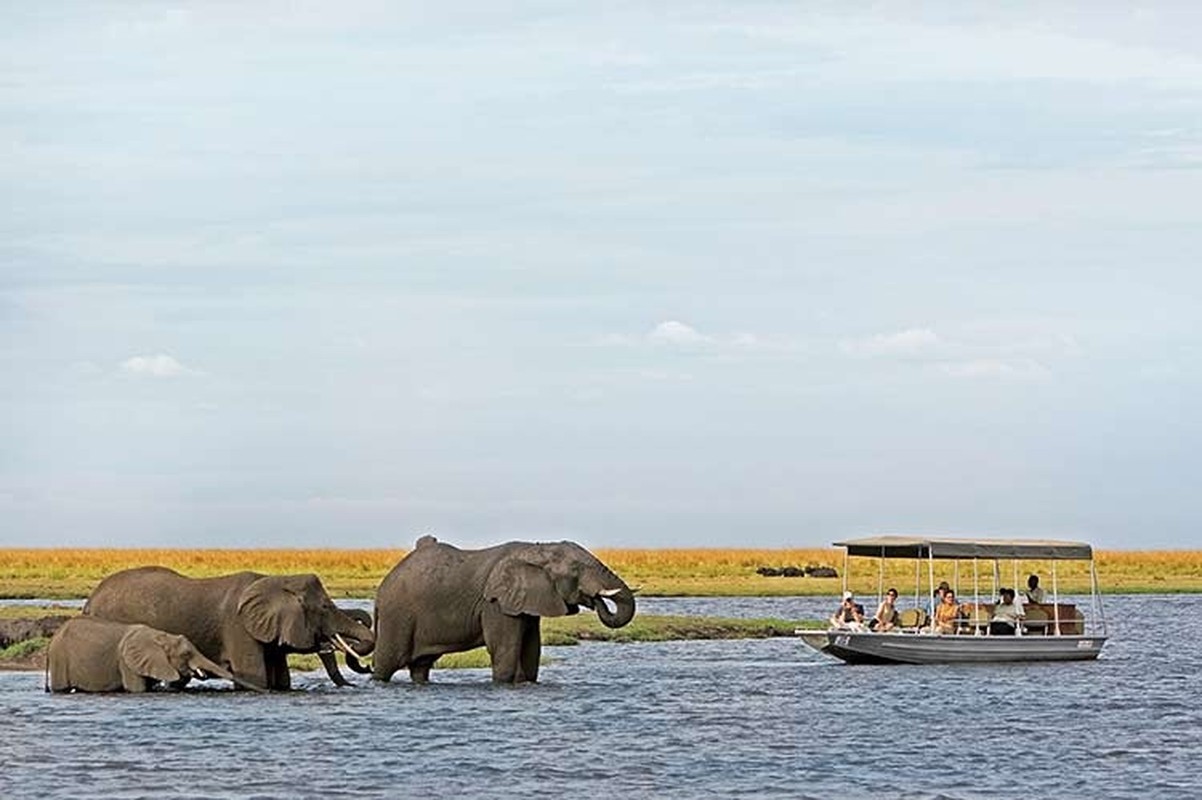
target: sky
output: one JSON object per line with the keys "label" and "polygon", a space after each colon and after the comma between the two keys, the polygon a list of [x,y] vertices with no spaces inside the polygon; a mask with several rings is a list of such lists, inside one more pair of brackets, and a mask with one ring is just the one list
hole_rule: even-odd
{"label": "sky", "polygon": [[467,547],[518,539],[571,539],[593,547],[813,547],[851,536],[890,533],[1083,539],[1111,549],[1202,547],[1202,423],[1202,274],[1202,7],[1192,3],[871,4],[766,2],[258,3],[44,3],[0,7],[0,495],[0,546],[408,547],[424,532]]}

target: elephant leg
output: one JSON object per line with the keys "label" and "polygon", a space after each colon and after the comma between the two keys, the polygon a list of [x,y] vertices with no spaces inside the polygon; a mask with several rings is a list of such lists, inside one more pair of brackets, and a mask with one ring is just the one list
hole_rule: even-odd
{"label": "elephant leg", "polygon": [[269,690],[287,691],[291,688],[290,673],[287,663],[287,655],[285,651],[276,647],[266,647],[264,654],[264,658],[266,670],[266,685]]}
{"label": "elephant leg", "polygon": [[493,681],[497,683],[516,683],[519,675],[523,641],[523,620],[521,616],[509,616],[496,609],[496,603],[490,603],[483,614],[483,628],[485,644],[491,660]]}
{"label": "elephant leg", "polygon": [[429,675],[432,667],[438,657],[434,656],[431,657],[424,657],[412,660],[409,665],[409,673],[412,682],[416,684],[427,684],[429,681]]}
{"label": "elephant leg", "polygon": [[522,638],[520,660],[520,671],[515,682],[537,682],[541,656],[541,618],[534,616],[523,616]]}
{"label": "elephant leg", "polygon": [[372,661],[372,675],[374,680],[388,682],[397,671],[408,663],[413,649],[413,620],[395,621],[381,618],[378,612],[377,621],[379,631]]}

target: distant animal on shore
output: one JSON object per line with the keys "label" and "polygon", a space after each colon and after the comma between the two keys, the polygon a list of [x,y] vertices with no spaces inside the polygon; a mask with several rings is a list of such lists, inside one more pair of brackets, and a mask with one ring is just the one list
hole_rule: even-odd
{"label": "distant animal on shore", "polygon": [[768,566],[761,566],[756,569],[757,574],[767,577],[838,577],[838,573],[834,568],[823,566],[808,565],[804,568],[793,566],[774,567]]}
{"label": "distant animal on shore", "polygon": [[50,641],[47,657],[47,690],[55,692],[146,692],[157,682],[181,689],[192,678],[220,678],[233,681],[237,680],[229,671],[202,655],[186,637],[169,633],[140,624],[127,624],[88,617],[76,617],[64,623]]}
{"label": "distant animal on shore", "polygon": [[[377,680],[388,681],[398,669],[407,668],[414,683],[428,682],[430,669],[440,655],[486,646],[491,660],[493,681],[501,683],[520,683],[537,681],[541,650],[540,618],[576,614],[581,606],[594,610],[603,624],[614,629],[629,624],[635,613],[634,593],[625,582],[586,549],[572,542],[546,543],[511,542],[480,550],[462,550],[427,536],[384,578],[376,594],[375,620],[377,640],[372,673]],[[348,655],[347,663],[351,668],[366,672]]]}
{"label": "distant animal on shore", "polygon": [[272,690],[287,690],[291,684],[286,658],[289,653],[319,653],[332,681],[345,683],[334,662],[333,650],[340,649],[352,657],[369,655],[375,644],[374,634],[363,622],[335,606],[317,576],[310,574],[267,576],[251,572],[195,580],[163,567],[144,567],[114,573],[99,584],[84,606],[84,615],[131,624],[139,623],[187,637],[206,657],[226,668],[244,683]]}

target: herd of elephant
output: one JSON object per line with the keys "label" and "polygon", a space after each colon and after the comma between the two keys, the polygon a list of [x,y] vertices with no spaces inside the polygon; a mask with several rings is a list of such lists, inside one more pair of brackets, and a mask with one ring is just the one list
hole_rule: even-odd
{"label": "herd of elephant", "polygon": [[[548,543],[511,542],[480,550],[462,550],[425,535],[382,581],[375,596],[375,613],[338,609],[315,574],[270,576],[249,572],[195,580],[163,567],[140,567],[105,577],[87,600],[82,615],[65,623],[50,642],[47,660],[47,690],[59,692],[147,691],[159,683],[180,689],[192,679],[220,678],[243,688],[261,691],[289,690],[291,683],[286,657],[291,653],[317,653],[334,683],[347,684],[335,661],[335,650],[343,651],[348,668],[386,682],[400,669],[408,668],[412,682],[425,683],[438,656],[486,646],[495,683],[520,683],[537,681],[541,654],[540,618],[575,614],[581,606],[594,610],[603,624],[614,629],[628,624],[636,612],[633,592],[624,581],[586,549],[572,542]],[[372,656],[370,669],[359,659]]]}

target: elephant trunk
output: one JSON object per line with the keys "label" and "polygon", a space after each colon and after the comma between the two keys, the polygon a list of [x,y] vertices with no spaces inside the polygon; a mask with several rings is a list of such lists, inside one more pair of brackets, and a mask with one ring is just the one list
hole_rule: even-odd
{"label": "elephant trunk", "polygon": [[[374,649],[373,616],[363,609],[341,609],[345,615],[361,625],[372,638],[368,641],[364,641],[361,633],[349,643],[338,634],[334,634],[334,645],[343,652],[347,666],[353,671],[360,674],[370,674],[372,670],[361,663],[358,658],[368,656]],[[325,656],[321,657],[327,673],[337,685],[349,685],[338,671],[334,657],[331,652],[329,656],[330,664],[326,663]],[[351,630],[350,635],[355,636],[357,628]]]}
{"label": "elephant trunk", "polygon": [[373,624],[371,615],[367,612],[359,609],[338,609],[342,613],[330,636],[330,643],[350,657],[365,657],[373,652],[375,645],[375,637],[372,630]]}
{"label": "elephant trunk", "polygon": [[[627,587],[623,585],[620,589],[604,591],[598,594],[595,603],[595,609],[599,619],[604,626],[611,628],[619,628],[628,624],[635,614],[636,606],[633,592]],[[611,601],[614,605],[616,610],[611,612],[608,605]]]}
{"label": "elephant trunk", "polygon": [[233,676],[231,672],[199,653],[196,653],[192,658],[189,666],[193,670],[195,677],[202,678],[210,677],[215,677],[227,680],[232,680]]}
{"label": "elephant trunk", "polygon": [[202,672],[198,677],[212,676],[233,682],[236,686],[260,692],[268,691],[263,687],[238,677],[230,671],[198,653],[190,666],[195,670]]}
{"label": "elephant trunk", "polygon": [[349,686],[350,682],[345,679],[338,668],[335,655],[333,651],[320,651],[318,654],[322,664],[333,683],[338,686]]}

